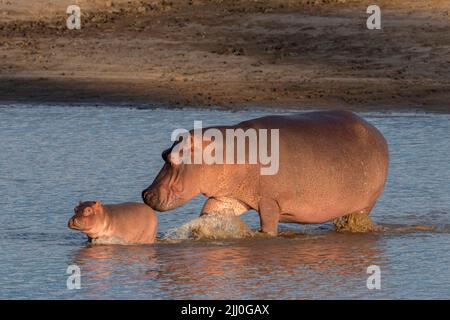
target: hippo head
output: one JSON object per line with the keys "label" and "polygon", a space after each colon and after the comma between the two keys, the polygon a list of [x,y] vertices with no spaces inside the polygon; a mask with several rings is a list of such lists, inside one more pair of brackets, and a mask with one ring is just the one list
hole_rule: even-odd
{"label": "hippo head", "polygon": [[69,220],[68,225],[69,229],[78,230],[85,233],[89,236],[93,238],[100,226],[102,228],[100,221],[102,221],[103,214],[102,205],[101,201],[88,201],[86,202],[80,202],[78,206],[74,208],[75,215]]}
{"label": "hippo head", "polygon": [[[208,175],[212,165],[195,164],[193,160],[195,147],[194,137],[190,134],[171,145],[173,146],[162,153],[162,157],[165,163],[157,176],[149,187],[142,192],[142,198],[145,204],[158,211],[166,211],[174,209],[182,205],[190,200],[207,188],[204,177]],[[180,150],[186,151],[186,141],[190,141],[189,146],[190,153],[189,158],[193,161],[181,161],[179,155]]]}

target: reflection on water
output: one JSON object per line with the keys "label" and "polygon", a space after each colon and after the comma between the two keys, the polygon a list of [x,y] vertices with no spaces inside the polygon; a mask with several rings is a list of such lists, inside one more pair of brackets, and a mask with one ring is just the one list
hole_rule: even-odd
{"label": "reflection on water", "polygon": [[380,247],[376,246],[377,235],[343,235],[332,232],[326,235],[304,236],[292,238],[227,240],[223,242],[187,242],[175,244],[160,244],[153,246],[90,246],[80,248],[71,262],[81,266],[84,276],[84,282],[88,283],[85,294],[94,297],[101,296],[102,292],[112,292],[117,284],[118,279],[127,279],[128,286],[134,287],[135,296],[144,296],[156,285],[159,292],[158,298],[207,298],[230,299],[238,297],[245,298],[270,298],[278,295],[287,298],[297,298],[314,297],[317,290],[330,290],[329,294],[334,296],[338,293],[332,288],[327,288],[330,282],[338,283],[340,291],[349,282],[359,278],[364,285],[364,270],[371,264],[384,265]]}
{"label": "reflection on water", "polygon": [[[372,213],[373,220],[386,228],[384,232],[369,234],[340,234],[333,231],[331,224],[305,226],[281,224],[282,236],[274,238],[240,232],[234,223],[222,224],[210,219],[207,226],[197,218],[205,198],[199,196],[181,208],[159,215],[158,244],[144,246],[88,245],[84,235],[68,230],[66,224],[78,200],[100,199],[107,203],[140,201],[140,193],[152,180],[162,165],[160,154],[170,143],[170,133],[177,128],[192,128],[194,120],[203,120],[205,125],[232,123],[273,112],[259,111],[225,112],[202,110],[141,110],[133,108],[42,106],[0,106],[0,244],[0,298],[44,298],[75,299],[98,298],[150,299],[173,298],[263,298],[286,299],[319,298],[450,298],[450,196],[448,185],[450,175],[450,115],[421,113],[361,113],[384,133],[389,143],[391,160],[389,177],[385,192]],[[66,290],[67,265],[78,264],[82,271],[81,290]],[[367,267],[372,264],[381,266],[382,289],[374,291],[366,288]],[[233,239],[236,234],[247,236],[241,239],[195,240],[191,237],[218,229]],[[254,211],[241,217],[253,231],[258,229],[259,220]]]}

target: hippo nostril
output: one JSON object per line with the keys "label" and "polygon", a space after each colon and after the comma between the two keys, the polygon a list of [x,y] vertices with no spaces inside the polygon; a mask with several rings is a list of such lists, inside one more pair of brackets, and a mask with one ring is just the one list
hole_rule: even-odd
{"label": "hippo nostril", "polygon": [[73,218],[71,218],[68,223],[68,227],[71,229],[76,229],[75,219]]}

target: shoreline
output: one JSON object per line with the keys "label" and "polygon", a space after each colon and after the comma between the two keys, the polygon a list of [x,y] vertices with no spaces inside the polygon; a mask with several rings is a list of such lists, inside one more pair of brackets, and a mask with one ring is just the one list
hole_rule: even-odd
{"label": "shoreline", "polygon": [[406,107],[389,107],[371,106],[342,108],[344,107],[331,108],[328,106],[319,105],[315,106],[310,105],[304,106],[285,107],[278,105],[253,105],[233,107],[229,107],[217,105],[203,105],[199,104],[187,106],[185,105],[171,105],[160,102],[143,102],[141,103],[117,101],[99,101],[95,102],[89,101],[74,101],[70,102],[46,101],[13,101],[0,101],[0,109],[5,108],[66,108],[120,108],[142,110],[157,110],[180,111],[194,111],[227,112],[233,113],[253,111],[256,112],[277,112],[286,113],[305,112],[325,110],[347,110],[357,113],[380,114],[405,116],[406,115],[440,115],[438,114],[446,115],[450,114],[450,110],[446,108],[432,108]]}
{"label": "shoreline", "polygon": [[370,31],[364,28],[368,1],[333,1],[312,5],[307,1],[268,0],[258,3],[248,0],[224,2],[200,0],[191,2],[181,1],[76,1],[84,11],[82,30],[68,31],[64,25],[67,0],[44,0],[30,8],[24,0],[0,0],[0,8],[10,8],[7,15],[0,15],[0,102],[47,103],[99,103],[154,104],[177,107],[215,107],[238,110],[258,106],[262,108],[307,109],[311,106],[357,110],[419,110],[450,112],[450,4],[440,0],[422,1],[403,0],[393,5],[381,0],[384,30]]}

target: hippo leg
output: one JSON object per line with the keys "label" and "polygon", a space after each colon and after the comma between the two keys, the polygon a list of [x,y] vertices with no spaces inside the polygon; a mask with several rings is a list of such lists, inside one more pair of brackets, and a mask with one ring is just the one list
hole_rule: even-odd
{"label": "hippo leg", "polygon": [[336,231],[341,232],[366,232],[381,231],[383,228],[374,224],[372,220],[369,218],[369,214],[372,209],[374,205],[372,205],[364,209],[357,211],[341,217],[334,219],[333,222],[335,226]]}
{"label": "hippo leg", "polygon": [[260,218],[261,232],[276,236],[278,231],[278,224],[280,216],[280,209],[277,202],[272,199],[263,198],[259,203],[259,214]]}
{"label": "hippo leg", "polygon": [[211,214],[227,214],[240,215],[249,210],[247,206],[241,202],[235,199],[224,197],[220,197],[218,198],[209,198],[205,203],[202,209],[200,216]]}

